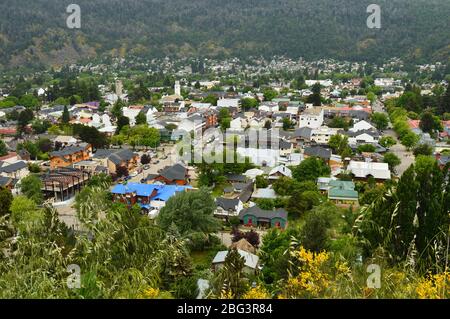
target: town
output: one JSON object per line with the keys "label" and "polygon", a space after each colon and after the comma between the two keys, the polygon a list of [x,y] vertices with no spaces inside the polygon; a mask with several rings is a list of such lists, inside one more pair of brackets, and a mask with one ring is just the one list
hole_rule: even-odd
{"label": "town", "polygon": [[[305,61],[276,56],[271,60],[255,57],[246,62],[239,59],[165,59],[116,58],[108,62],[77,64],[21,77],[0,79],[0,203],[2,258],[14,260],[37,244],[43,256],[51,256],[50,265],[39,265],[43,273],[56,273],[57,283],[45,290],[37,289],[33,297],[106,298],[353,298],[368,297],[433,298],[442,294],[442,278],[450,279],[444,254],[448,238],[450,199],[450,90],[449,65],[438,63],[405,68],[403,60],[394,57],[383,65],[332,60]],[[388,274],[381,289],[364,290],[367,264],[383,263]],[[83,290],[71,290],[64,286],[65,264],[81,264]],[[1,297],[20,297],[20,286],[3,287],[4,275],[0,276]],[[414,260],[417,273],[408,273],[395,266]],[[27,271],[21,267],[0,269],[13,278]],[[99,258],[106,261],[102,267],[94,262]],[[49,278],[40,277],[32,281],[45,282]],[[103,267],[117,271],[115,276]],[[434,276],[425,275],[431,269]]]}

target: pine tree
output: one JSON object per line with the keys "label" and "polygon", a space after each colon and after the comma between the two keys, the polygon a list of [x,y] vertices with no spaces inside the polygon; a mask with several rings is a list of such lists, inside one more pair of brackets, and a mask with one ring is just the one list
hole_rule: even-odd
{"label": "pine tree", "polygon": [[65,123],[69,123],[70,119],[70,114],[68,110],[67,105],[65,105],[64,108],[62,116],[62,122]]}

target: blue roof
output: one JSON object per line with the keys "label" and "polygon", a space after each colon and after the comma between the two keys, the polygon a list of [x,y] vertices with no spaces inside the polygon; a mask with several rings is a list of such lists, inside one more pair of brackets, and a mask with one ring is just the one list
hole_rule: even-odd
{"label": "blue roof", "polygon": [[120,194],[135,193],[139,196],[149,197],[156,189],[157,193],[156,196],[151,199],[153,200],[158,200],[167,201],[170,197],[174,196],[176,192],[180,192],[186,189],[190,189],[193,187],[189,186],[167,185],[146,184],[134,183],[129,183],[125,185],[118,184],[114,186],[111,192],[114,194]]}

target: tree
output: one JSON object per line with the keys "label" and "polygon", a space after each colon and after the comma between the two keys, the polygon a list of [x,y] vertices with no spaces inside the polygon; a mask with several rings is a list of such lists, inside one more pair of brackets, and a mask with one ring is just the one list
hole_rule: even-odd
{"label": "tree", "polygon": [[309,250],[318,253],[326,249],[329,238],[328,231],[331,226],[331,220],[333,217],[338,215],[338,210],[334,204],[328,202],[316,207],[312,211],[307,213],[305,217],[305,222],[301,230],[301,242],[304,247]]}
{"label": "tree", "polygon": [[386,148],[390,148],[392,146],[396,144],[396,140],[391,136],[384,136],[380,138],[379,143],[382,146]]}
{"label": "tree", "polygon": [[241,101],[241,108],[245,111],[249,110],[253,108],[257,108],[258,106],[258,102],[256,99],[252,98],[243,98]]}
{"label": "tree", "polygon": [[431,146],[427,144],[418,144],[413,150],[413,154],[416,156],[420,155],[424,155],[429,156],[433,154],[433,150]]}
{"label": "tree", "polygon": [[450,82],[447,86],[447,88],[444,94],[442,95],[440,105],[440,113],[442,114],[446,113],[450,113]]}
{"label": "tree", "polygon": [[51,152],[53,148],[53,144],[51,140],[47,138],[41,138],[37,141],[37,145],[39,149],[42,153],[46,153]]}
{"label": "tree", "polygon": [[158,225],[163,229],[167,230],[173,223],[182,235],[187,235],[196,232],[201,232],[207,234],[217,231],[218,223],[213,215],[216,208],[214,200],[210,194],[206,189],[203,188],[198,191],[187,191],[178,193],[167,201],[165,207],[162,208],[157,220]]}
{"label": "tree", "polygon": [[217,96],[213,94],[209,94],[209,95],[205,97],[202,101],[204,103],[209,103],[214,106],[217,106],[218,97]]}
{"label": "tree", "polygon": [[333,150],[336,154],[340,155],[349,147],[348,144],[348,136],[339,134],[338,134],[331,136],[328,144]]}
{"label": "tree", "polygon": [[439,130],[440,126],[440,122],[438,118],[437,120],[431,111],[426,111],[422,114],[421,118],[420,123],[419,125],[422,131],[426,133],[433,133],[435,130]]}
{"label": "tree", "polygon": [[27,109],[20,112],[18,119],[18,128],[20,132],[23,132],[25,128],[34,118],[34,114],[32,110],[31,109]]}
{"label": "tree", "polygon": [[144,153],[141,157],[141,163],[142,165],[146,165],[150,163],[151,159],[149,155],[145,154]]}
{"label": "tree", "polygon": [[11,213],[10,211],[10,207],[13,200],[13,196],[10,190],[3,187],[0,187],[0,217]]}
{"label": "tree", "polygon": [[308,103],[311,103],[315,106],[321,106],[321,87],[320,83],[315,83],[312,87],[312,96],[311,94],[308,98]]}
{"label": "tree", "polygon": [[30,175],[20,180],[20,189],[21,193],[29,199],[33,200],[36,204],[40,205],[43,201],[43,197],[42,188],[43,187],[41,179],[35,175]]}
{"label": "tree", "polygon": [[245,266],[245,259],[239,253],[237,249],[230,249],[225,259],[223,267],[219,271],[213,281],[213,285],[215,289],[215,293],[218,297],[231,299],[240,298],[244,293],[247,289],[245,280],[243,270]]}
{"label": "tree", "polygon": [[3,156],[8,154],[8,151],[6,145],[3,140],[0,140],[0,156]]}
{"label": "tree", "polygon": [[287,131],[288,130],[293,128],[293,124],[291,120],[287,117],[286,117],[284,118],[283,119],[283,130]]}
{"label": "tree", "polygon": [[140,113],[136,116],[135,121],[136,121],[136,125],[146,125],[147,123],[147,119],[146,115],[142,112],[138,112]]}
{"label": "tree", "polygon": [[256,177],[256,187],[259,188],[265,188],[269,186],[269,183],[266,177],[262,175],[260,175]]}
{"label": "tree", "polygon": [[263,90],[263,94],[265,101],[271,101],[278,96],[278,92],[270,88]]}
{"label": "tree", "polygon": [[30,94],[25,94],[27,95],[23,95],[19,100],[19,104],[29,109],[36,109],[39,105],[40,104],[39,101],[34,95]]}
{"label": "tree", "polygon": [[64,105],[64,108],[62,116],[62,122],[66,124],[69,123],[70,119],[70,113],[69,113],[67,105]]}
{"label": "tree", "polygon": [[271,129],[272,125],[272,122],[270,120],[266,120],[265,125],[264,123],[264,128],[267,130]]}
{"label": "tree", "polygon": [[121,115],[119,115],[117,119],[117,125],[116,134],[120,133],[123,127],[131,125],[130,124],[129,118]]}
{"label": "tree", "polygon": [[388,126],[389,120],[387,115],[383,113],[377,112],[376,112],[372,114],[371,119],[375,126],[378,130],[385,130]]}
{"label": "tree", "polygon": [[296,180],[301,182],[310,180],[311,181],[316,181],[318,177],[325,177],[330,175],[331,171],[330,167],[323,162],[320,158],[313,157],[309,157],[303,161],[297,166],[293,170],[293,176]]}
{"label": "tree", "polygon": [[401,162],[400,158],[393,153],[386,153],[383,158],[383,162],[386,163],[388,163],[390,171],[391,170],[392,170],[397,166],[401,164]]}
{"label": "tree", "polygon": [[419,140],[419,136],[414,133],[415,132],[410,131],[404,135],[401,139],[401,142],[408,150],[415,146]]}
{"label": "tree", "polygon": [[370,144],[361,144],[363,145],[359,145],[357,149],[359,153],[366,152],[372,153],[376,151],[376,147],[374,145]]}
{"label": "tree", "polygon": [[295,190],[292,194],[289,200],[286,208],[289,213],[295,216],[301,216],[307,211],[311,209],[315,206],[320,204],[322,201],[322,197],[320,193],[316,190],[312,191],[307,191]]}
{"label": "tree", "polygon": [[117,118],[118,118],[123,115],[123,113],[122,108],[126,106],[124,102],[119,98],[113,106],[113,108],[111,110],[112,115],[113,115]]}

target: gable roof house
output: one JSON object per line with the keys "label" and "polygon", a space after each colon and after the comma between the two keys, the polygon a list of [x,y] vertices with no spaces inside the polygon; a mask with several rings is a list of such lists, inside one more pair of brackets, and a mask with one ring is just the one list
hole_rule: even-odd
{"label": "gable roof house", "polygon": [[113,149],[100,149],[94,154],[93,159],[95,161],[99,161],[101,164],[101,166],[107,167],[110,174],[115,174],[118,167],[123,166],[127,168],[129,172],[133,171],[137,168],[139,159],[139,155],[131,150],[127,149],[121,149],[117,150]]}
{"label": "gable roof house", "polygon": [[0,170],[0,175],[4,177],[19,180],[29,175],[28,165],[23,161],[19,161],[8,165],[1,165]]}
{"label": "gable roof house", "polygon": [[238,198],[231,199],[229,198],[220,197],[216,199],[216,202],[217,208],[214,213],[214,216],[228,220],[229,217],[238,216],[240,211],[243,209],[243,205],[242,201]]}
{"label": "gable roof house", "polygon": [[[237,249],[238,253],[244,258],[244,265],[243,272],[248,275],[254,275],[259,269],[259,257],[249,252]],[[228,250],[224,251],[219,251],[214,258],[212,262],[212,267],[215,272],[219,271],[223,267],[226,258],[229,252]]]}
{"label": "gable roof house", "polygon": [[271,170],[269,173],[268,179],[271,180],[276,180],[280,178],[281,177],[287,177],[292,178],[292,172],[290,169],[283,165],[279,165]]}
{"label": "gable roof house", "polygon": [[333,202],[337,204],[357,204],[359,199],[358,193],[355,189],[355,185],[353,182],[349,181],[334,180],[330,180],[329,184],[328,195],[328,199]]}
{"label": "gable roof house", "polygon": [[188,169],[184,166],[181,164],[174,164],[176,165],[166,167],[160,172],[159,173],[158,177],[155,178],[156,181],[161,182],[168,185],[187,185],[189,182],[189,178]]}
{"label": "gable roof house", "polygon": [[284,229],[287,227],[288,219],[287,221],[288,215],[287,211],[281,208],[277,209],[269,210],[263,210],[256,205],[249,208],[244,209],[239,213],[239,217],[243,225],[253,227],[258,227],[277,228]]}
{"label": "gable roof house", "polygon": [[75,163],[87,160],[91,157],[92,153],[92,145],[85,143],[81,143],[74,146],[65,147],[58,151],[54,151],[50,153],[50,166],[52,169],[66,167],[73,165]]}
{"label": "gable roof house", "polygon": [[366,180],[370,177],[372,177],[376,180],[380,182],[391,179],[391,173],[388,164],[386,163],[364,162],[350,161],[349,166],[348,164],[347,170],[354,175],[355,179]]}

